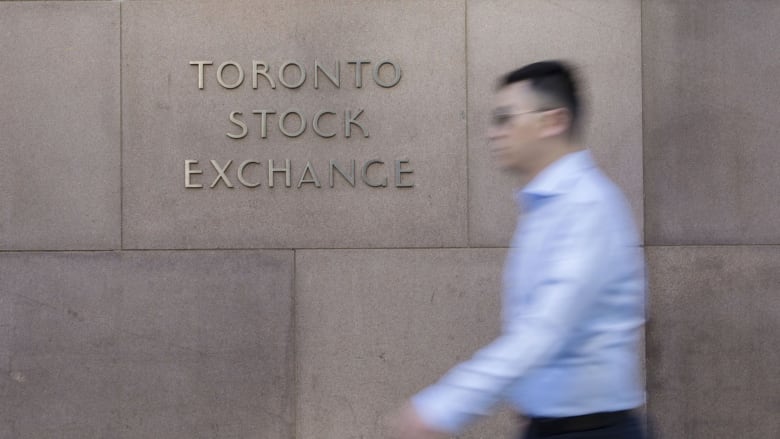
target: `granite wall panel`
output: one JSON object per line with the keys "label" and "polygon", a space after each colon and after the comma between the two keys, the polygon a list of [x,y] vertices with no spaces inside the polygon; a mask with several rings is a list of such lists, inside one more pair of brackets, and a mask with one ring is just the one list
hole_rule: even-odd
{"label": "granite wall panel", "polygon": [[780,211],[780,153],[777,146],[780,91],[776,84],[776,73],[780,67],[780,48],[773,37],[780,19],[780,6],[775,2],[753,1],[670,1],[643,1],[643,54],[645,138],[645,170],[647,243],[660,245],[757,244],[780,244],[780,232],[776,219]]}
{"label": "granite wall panel", "polygon": [[[287,2],[219,1],[123,1],[123,32],[124,234],[128,248],[203,248],[422,247],[461,246],[466,244],[466,186],[464,2],[451,0],[386,2],[382,1]],[[278,121],[290,110],[299,111],[307,127],[297,138],[284,135]],[[354,166],[354,187],[335,171],[333,188],[329,180],[331,159],[349,176]],[[274,187],[269,184],[270,159],[274,168],[285,168],[285,160],[290,160],[290,187],[286,187],[284,172],[274,173]],[[293,136],[302,123],[296,114],[284,117],[284,131]],[[203,188],[185,188],[185,160],[194,160],[190,184]],[[405,160],[399,184],[415,187],[397,187],[396,160]],[[199,66],[191,61],[210,61],[203,65],[203,89],[199,88]],[[243,168],[245,185],[238,177],[242,162],[254,160]],[[290,89],[299,83],[301,67],[307,74],[300,87]],[[368,166],[365,179],[361,172],[373,159],[385,162]],[[350,124],[347,112],[366,129]],[[254,60],[260,72],[268,67],[267,76],[254,73]],[[263,116],[253,112],[268,110],[264,134]],[[220,178],[217,168],[226,168],[226,179]],[[350,64],[359,59],[370,64]],[[402,75],[395,86],[396,71]],[[397,69],[383,60],[396,62]]]}
{"label": "granite wall panel", "polygon": [[0,79],[0,206],[0,250],[33,250],[110,249],[119,248],[121,239],[120,186],[120,67],[119,62],[120,18],[119,4],[106,2],[0,2]]}
{"label": "granite wall panel", "polygon": [[11,438],[163,437],[170,438],[217,437],[291,438],[292,431],[292,299],[293,253],[288,251],[224,251],[148,252],[114,252],[0,253],[0,320],[4,329],[0,347],[3,375],[0,399],[0,420]]}
{"label": "granite wall panel", "polygon": [[[297,426],[298,438],[382,437],[385,432],[384,416],[395,410],[409,397],[498,335],[501,268],[506,249],[465,249],[405,250],[296,250],[296,270]],[[509,437],[517,420],[505,411],[502,415],[483,422],[465,433],[462,438]]]}
{"label": "granite wall panel", "polygon": [[780,437],[780,401],[777,390],[780,386],[780,378],[777,373],[780,356],[776,347],[780,344],[780,246],[714,246],[710,247],[653,247],[648,249],[650,296],[650,316],[647,333],[647,346],[649,410],[658,438],[710,439]]}
{"label": "granite wall panel", "polygon": [[470,0],[467,9],[468,104],[469,136],[469,245],[474,246],[507,246],[517,217],[512,191],[518,184],[515,177],[497,171],[490,156],[486,133],[496,84],[501,75],[532,62],[549,59],[570,60],[578,69],[582,80],[585,115],[582,143],[591,148],[597,161],[624,191],[632,206],[641,229],[643,212],[642,165],[642,122],[640,14],[640,0],[580,1],[554,1]]}

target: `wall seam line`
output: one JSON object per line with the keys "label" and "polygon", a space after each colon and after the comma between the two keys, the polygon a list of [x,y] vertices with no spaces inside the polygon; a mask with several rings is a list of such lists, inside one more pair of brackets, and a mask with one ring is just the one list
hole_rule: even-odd
{"label": "wall seam line", "polygon": [[291,305],[291,331],[292,335],[291,350],[292,348],[291,358],[293,373],[291,379],[291,415],[292,425],[290,430],[291,439],[295,439],[299,436],[298,431],[299,427],[298,418],[298,383],[300,382],[299,375],[299,365],[297,356],[298,336],[297,305],[297,250],[292,248]]}
{"label": "wall seam line", "polygon": [[645,58],[644,53],[644,14],[645,0],[640,0],[640,83],[640,97],[641,103],[640,107],[641,115],[641,138],[642,188],[642,240],[645,245],[647,244],[647,231],[648,227],[646,189],[646,169],[645,152],[646,132],[645,128],[646,124],[645,117],[645,79],[644,62]]}
{"label": "wall seam line", "polygon": [[[642,232],[641,241],[643,246],[642,251],[643,255],[647,250],[647,211],[645,190],[645,110],[644,61],[644,19],[643,12],[645,3],[644,0],[640,0],[639,9],[639,26],[640,96],[640,138],[641,182],[642,210],[641,214],[642,228]],[[643,365],[642,370],[643,386],[645,394],[645,410],[641,419],[645,431],[649,431],[649,425],[648,420],[650,412],[649,403],[650,397],[648,371],[649,358],[648,357],[648,339],[650,312],[649,295],[650,295],[649,286],[646,285],[644,315],[645,323],[642,329],[642,353]],[[645,261],[645,276],[649,278],[649,270]]]}
{"label": "wall seam line", "polygon": [[119,144],[120,148],[119,161],[120,199],[120,250],[124,250],[124,196],[123,157],[124,141],[123,128],[124,124],[123,99],[123,50],[123,41],[122,16],[123,2],[119,1],[119,6],[119,112],[120,116],[119,121],[119,132],[120,140]]}
{"label": "wall seam line", "polygon": [[470,222],[470,201],[471,197],[470,190],[470,144],[469,127],[470,123],[469,106],[469,68],[468,45],[468,0],[464,0],[464,47],[465,81],[465,128],[466,150],[466,227],[466,247],[471,247]]}
{"label": "wall seam line", "polygon": [[[399,250],[412,251],[435,250],[449,251],[466,250],[509,250],[509,246],[476,246],[472,247],[333,247],[289,248],[268,247],[246,248],[162,248],[124,249],[120,250],[100,248],[92,249],[1,249],[0,254],[69,253],[112,253],[123,252],[127,253],[156,252],[261,252],[266,251],[270,252],[287,251],[390,251]],[[752,243],[728,244],[715,243],[711,244],[647,244],[638,246],[645,249],[654,248],[765,248],[780,247],[780,243],[764,243],[760,244]]]}

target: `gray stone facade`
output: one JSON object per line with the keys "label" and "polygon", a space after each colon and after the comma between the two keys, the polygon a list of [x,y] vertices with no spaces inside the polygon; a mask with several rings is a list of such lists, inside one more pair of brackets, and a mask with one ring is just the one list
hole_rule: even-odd
{"label": "gray stone facade", "polygon": [[[780,315],[780,233],[775,225],[780,177],[773,134],[777,130],[774,31],[780,12],[771,2],[630,0],[222,1],[0,1],[0,438],[382,438],[383,415],[497,334],[501,266],[516,218],[511,179],[492,168],[485,134],[495,81],[504,72],[542,58],[572,59],[583,73],[588,111],[585,138],[600,165],[625,191],[644,234],[650,286],[646,357],[649,419],[661,438],[709,439],[780,436],[776,345]],[[461,438],[509,437],[518,420],[506,410],[466,431]],[[260,110],[267,111],[264,136]]]}

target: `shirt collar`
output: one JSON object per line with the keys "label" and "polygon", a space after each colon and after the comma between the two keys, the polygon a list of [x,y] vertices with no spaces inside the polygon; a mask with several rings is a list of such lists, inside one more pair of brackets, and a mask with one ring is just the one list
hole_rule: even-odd
{"label": "shirt collar", "polygon": [[583,171],[596,166],[589,149],[566,154],[545,168],[524,187],[516,192],[517,200],[521,205],[529,206],[539,199],[562,194],[568,190],[570,183],[576,179]]}

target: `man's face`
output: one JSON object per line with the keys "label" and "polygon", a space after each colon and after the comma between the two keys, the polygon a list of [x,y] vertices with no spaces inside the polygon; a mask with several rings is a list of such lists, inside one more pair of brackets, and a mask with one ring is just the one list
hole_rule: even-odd
{"label": "man's face", "polygon": [[499,167],[503,169],[527,172],[533,169],[534,163],[538,160],[539,154],[543,152],[539,141],[542,135],[541,116],[538,99],[532,90],[529,81],[521,81],[501,88],[495,97],[495,104],[488,133],[491,144],[491,152]]}

